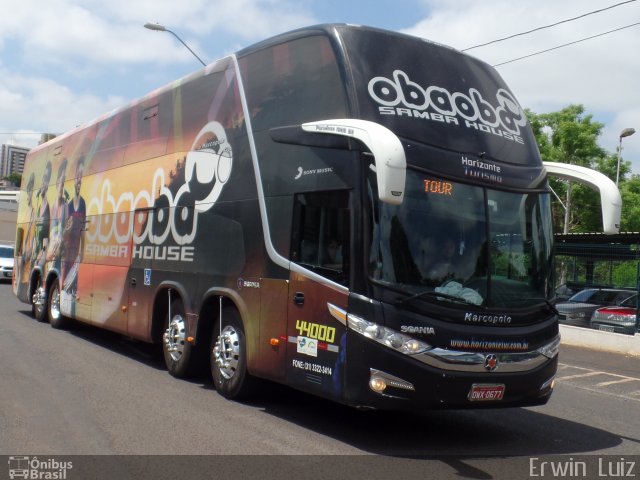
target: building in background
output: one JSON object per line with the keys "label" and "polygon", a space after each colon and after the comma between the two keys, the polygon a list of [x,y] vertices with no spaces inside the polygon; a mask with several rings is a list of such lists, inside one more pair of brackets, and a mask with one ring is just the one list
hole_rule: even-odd
{"label": "building in background", "polygon": [[8,144],[2,144],[0,151],[0,179],[7,177],[13,173],[22,174],[26,156],[30,149],[29,148]]}

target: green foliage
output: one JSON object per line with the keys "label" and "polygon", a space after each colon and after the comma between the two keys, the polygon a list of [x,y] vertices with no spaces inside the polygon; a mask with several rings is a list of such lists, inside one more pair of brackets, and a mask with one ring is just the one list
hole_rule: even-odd
{"label": "green foliage", "polygon": [[13,173],[3,179],[10,181],[14,186],[19,187],[21,183],[21,178],[22,178],[21,174],[17,173]]}
{"label": "green foliage", "polygon": [[[604,174],[614,181],[616,180],[616,174],[618,157],[617,153],[607,153],[604,157],[597,159],[595,164],[591,167]],[[631,173],[631,163],[622,160],[620,166],[620,180],[623,182],[627,175]]]}
{"label": "green foliage", "polygon": [[632,261],[626,261],[615,264],[612,269],[612,284],[621,287],[625,287],[636,288],[636,279],[638,272],[638,262],[634,260]]}
{"label": "green foliage", "polygon": [[561,278],[563,268],[566,268],[566,277],[565,281],[574,282],[580,284],[591,284],[603,286],[618,287],[635,288],[638,265],[638,260],[619,260],[605,259],[593,261],[591,278],[587,278],[587,259],[568,256],[556,256],[556,278]]}
{"label": "green foliage", "polygon": [[602,231],[602,212],[599,193],[591,188],[581,185],[574,185],[572,192],[572,211],[570,229],[571,232],[582,233],[597,232]]}
{"label": "green foliage", "polygon": [[[543,161],[566,163],[597,169],[614,179],[617,156],[615,159],[597,144],[597,139],[604,127],[602,123],[593,121],[592,115],[586,114],[583,105],[570,105],[559,111],[543,114],[536,114],[527,110],[528,117],[534,132]],[[600,205],[598,193],[582,185],[572,184],[552,178],[549,184],[570,210],[568,232],[593,232],[602,230]],[[553,205],[553,215],[557,231],[563,231],[565,217],[564,206],[557,200]]]}
{"label": "green foliage", "polygon": [[622,200],[621,231],[634,232],[640,231],[640,176],[634,175],[631,179],[620,183],[620,188]]}

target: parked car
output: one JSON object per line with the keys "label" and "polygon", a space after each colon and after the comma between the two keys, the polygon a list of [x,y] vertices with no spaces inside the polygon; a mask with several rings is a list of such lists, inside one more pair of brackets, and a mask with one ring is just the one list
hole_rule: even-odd
{"label": "parked car", "polygon": [[604,307],[596,310],[592,316],[591,323],[592,328],[604,331],[634,335],[639,327],[636,319],[637,311],[637,307],[638,295],[633,295],[624,301],[618,306]]}
{"label": "parked car", "polygon": [[595,289],[599,290],[604,289],[616,289],[612,285],[596,284],[586,284],[583,282],[568,281],[560,285],[555,290],[555,303],[566,303],[572,296],[581,291],[587,289]]}
{"label": "parked car", "polygon": [[563,302],[567,301],[568,299],[579,291],[584,288],[584,284],[582,286],[567,282],[560,285],[555,289],[556,303]]}
{"label": "parked car", "polygon": [[604,306],[617,305],[630,297],[634,294],[634,290],[603,288],[589,288],[581,291],[572,296],[564,303],[559,303],[555,306],[559,313],[559,320],[561,323],[589,328],[591,326],[590,321],[593,314],[597,309]]}
{"label": "parked car", "polygon": [[0,245],[0,280],[9,280],[12,278],[14,265],[14,247],[11,245]]}

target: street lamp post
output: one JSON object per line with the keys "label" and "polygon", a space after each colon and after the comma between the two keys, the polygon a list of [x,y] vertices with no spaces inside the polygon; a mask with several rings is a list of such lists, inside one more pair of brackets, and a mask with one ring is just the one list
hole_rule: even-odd
{"label": "street lamp post", "polygon": [[626,128],[621,131],[619,138],[619,143],[618,158],[617,165],[616,182],[616,186],[618,186],[619,182],[619,175],[621,159],[622,143],[622,139],[625,137],[631,136],[635,133],[635,129],[633,128]]}
{"label": "street lamp post", "polygon": [[150,30],[157,31],[163,31],[171,33],[175,38],[183,44],[203,66],[206,66],[205,62],[179,37],[176,33],[159,24],[149,23],[145,23],[144,27]]}

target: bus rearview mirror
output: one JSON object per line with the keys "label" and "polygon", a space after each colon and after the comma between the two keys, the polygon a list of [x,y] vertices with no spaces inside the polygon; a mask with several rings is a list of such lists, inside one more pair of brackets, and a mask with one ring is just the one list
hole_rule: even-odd
{"label": "bus rearview mirror", "polygon": [[619,234],[621,215],[622,199],[618,188],[613,181],[603,174],[594,170],[576,165],[553,162],[543,162],[548,175],[571,181],[576,181],[590,187],[600,193],[602,209],[603,228],[603,232],[609,234]]}

